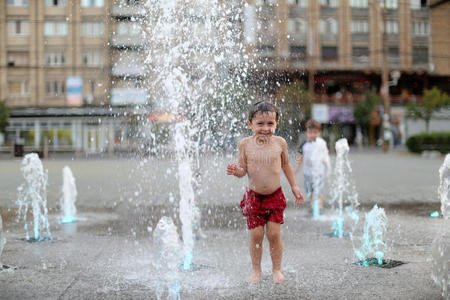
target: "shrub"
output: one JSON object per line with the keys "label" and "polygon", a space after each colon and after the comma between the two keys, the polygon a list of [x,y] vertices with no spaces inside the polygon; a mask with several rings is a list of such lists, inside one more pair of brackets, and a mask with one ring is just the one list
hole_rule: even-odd
{"label": "shrub", "polygon": [[430,133],[422,133],[409,137],[406,142],[406,145],[409,151],[416,153],[419,153],[425,150],[435,150],[445,154],[446,153],[450,152],[450,132],[434,132]]}

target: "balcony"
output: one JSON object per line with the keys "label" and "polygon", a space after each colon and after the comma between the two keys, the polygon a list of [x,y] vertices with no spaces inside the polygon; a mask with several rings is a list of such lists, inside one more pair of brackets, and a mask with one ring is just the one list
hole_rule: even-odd
{"label": "balcony", "polygon": [[351,8],[351,11],[352,17],[367,17],[369,16],[369,12],[368,8]]}
{"label": "balcony", "polygon": [[145,15],[145,10],[143,6],[141,5],[133,5],[129,6],[123,5],[113,5],[111,8],[111,15],[114,17],[129,17],[136,16],[140,17]]}
{"label": "balcony", "polygon": [[427,8],[423,8],[421,9],[415,9],[411,10],[411,14],[412,18],[421,18],[421,19],[425,18],[429,18],[429,9]]}
{"label": "balcony", "polygon": [[119,48],[140,48],[144,46],[144,40],[140,36],[120,35],[112,35],[111,38],[111,43],[110,41],[111,46]]}
{"label": "balcony", "polygon": [[365,33],[352,33],[351,38],[352,36],[352,42],[369,42],[370,34],[369,32]]}
{"label": "balcony", "polygon": [[306,17],[307,15],[307,8],[301,7],[291,7],[289,10],[289,17],[291,18],[302,17]]}
{"label": "balcony", "polygon": [[339,34],[325,33],[321,33],[320,35],[320,39],[322,42],[331,43],[337,43],[339,40]]}
{"label": "balcony", "polygon": [[138,77],[146,75],[146,70],[145,65],[135,65],[137,64],[129,65],[119,64],[112,67],[112,75],[118,77]]}

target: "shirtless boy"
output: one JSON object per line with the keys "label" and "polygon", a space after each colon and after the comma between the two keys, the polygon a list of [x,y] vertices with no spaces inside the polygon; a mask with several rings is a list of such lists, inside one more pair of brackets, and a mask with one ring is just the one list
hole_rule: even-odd
{"label": "shirtless boy", "polygon": [[282,169],[286,176],[296,200],[296,205],[304,201],[303,196],[296,182],[293,170],[288,158],[287,142],[282,138],[274,135],[278,122],[278,109],[271,103],[263,101],[254,104],[250,111],[247,123],[253,132],[253,136],[244,138],[239,145],[239,164],[231,163],[227,165],[227,174],[242,177],[248,174],[248,189],[241,202],[242,214],[247,217],[247,225],[250,232],[250,242],[249,246],[253,272],[246,280],[250,283],[256,283],[260,281],[261,275],[262,242],[265,234],[269,242],[272,262],[274,283],[281,283],[286,280],[281,270],[281,266],[283,246],[280,233],[280,224],[283,224],[283,212],[286,206],[286,201],[280,186],[280,174]]}

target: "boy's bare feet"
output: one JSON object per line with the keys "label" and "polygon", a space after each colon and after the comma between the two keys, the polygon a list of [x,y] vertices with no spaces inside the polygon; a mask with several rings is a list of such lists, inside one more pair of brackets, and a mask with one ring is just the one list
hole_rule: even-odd
{"label": "boy's bare feet", "polygon": [[282,273],[280,272],[282,271],[274,271],[273,274],[273,283],[278,284],[282,283],[286,281],[286,279]]}
{"label": "boy's bare feet", "polygon": [[260,281],[261,277],[261,272],[257,272],[253,271],[251,275],[247,278],[247,282],[252,284],[257,283]]}

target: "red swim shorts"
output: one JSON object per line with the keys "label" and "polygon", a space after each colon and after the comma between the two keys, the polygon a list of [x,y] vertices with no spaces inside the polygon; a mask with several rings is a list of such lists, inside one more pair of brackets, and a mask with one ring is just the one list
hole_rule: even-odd
{"label": "red swim shorts", "polygon": [[281,187],[272,193],[267,195],[257,193],[252,190],[248,189],[246,193],[244,194],[243,199],[240,204],[243,216],[247,216],[247,223],[248,229],[253,229],[259,226],[264,226],[269,221],[284,224],[283,212],[286,207],[286,201],[283,193]]}

